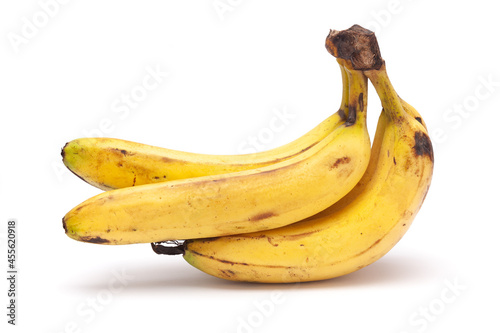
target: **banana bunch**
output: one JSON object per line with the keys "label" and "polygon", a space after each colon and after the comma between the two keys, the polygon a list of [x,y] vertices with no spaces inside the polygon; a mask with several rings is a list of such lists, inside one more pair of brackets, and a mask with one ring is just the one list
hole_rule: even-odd
{"label": "banana bunch", "polygon": [[[193,266],[211,275],[230,280],[272,283],[288,283],[327,279],[347,274],[373,263],[387,253],[403,236],[423,203],[431,182],[434,156],[426,126],[421,116],[414,108],[399,97],[390,81],[374,33],[357,25],[346,30],[330,32],[326,40],[326,48],[337,60],[342,74],[343,90],[340,109],[303,136],[279,148],[249,155],[209,155],[184,152],[110,138],[84,138],[68,142],[62,150],[63,162],[71,171],[88,183],[106,191],[83,202],[69,211],[62,220],[67,236],[79,241],[103,244],[150,243],[157,254],[182,254],[185,260]],[[367,98],[368,80],[372,83],[383,105],[372,146],[367,129]]]}

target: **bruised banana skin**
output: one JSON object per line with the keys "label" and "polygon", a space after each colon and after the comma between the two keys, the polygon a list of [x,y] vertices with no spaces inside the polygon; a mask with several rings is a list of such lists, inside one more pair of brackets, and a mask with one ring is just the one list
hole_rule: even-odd
{"label": "bruised banana skin", "polygon": [[340,66],[342,76],[343,88],[342,101],[339,110],[301,137],[285,145],[269,150],[252,154],[230,155],[220,155],[198,154],[147,145],[129,141],[111,138],[81,138],[68,142],[62,150],[63,162],[73,173],[88,183],[103,190],[108,190],[181,179],[235,172],[257,168],[287,160],[311,148],[333,131],[345,118],[348,112],[348,83],[344,68]]}
{"label": "bruised banana skin", "polygon": [[176,239],[195,239],[266,230],[290,224],[317,213],[339,200],[353,188],[366,170],[370,156],[370,140],[366,125],[366,100],[367,84],[365,76],[349,81],[349,109],[347,117],[322,140],[309,149],[287,160],[260,168],[220,175],[215,175],[130,187],[108,191],[91,198],[72,209],[63,219],[63,225],[68,236],[80,241],[104,244],[124,244],[157,242]]}
{"label": "bruised banana skin", "polygon": [[423,202],[431,182],[434,158],[431,143],[423,122],[418,120],[419,114],[405,111],[387,76],[384,66],[381,70],[365,72],[375,86],[384,109],[379,119],[369,166],[365,174],[356,187],[342,200],[316,215],[294,224],[273,230],[215,238],[186,241],[183,246],[185,260],[193,266],[211,275],[228,280],[270,283],[286,283],[312,281],[332,278],[353,272],[373,263],[387,253],[405,234]]}

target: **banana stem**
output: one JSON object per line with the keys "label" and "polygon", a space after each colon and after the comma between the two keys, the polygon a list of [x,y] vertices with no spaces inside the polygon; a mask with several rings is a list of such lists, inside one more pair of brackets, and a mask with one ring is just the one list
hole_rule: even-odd
{"label": "banana stem", "polygon": [[381,101],[383,109],[390,118],[395,121],[404,117],[404,110],[399,97],[392,84],[387,74],[386,70],[385,63],[377,70],[368,70],[363,72],[365,76],[369,78],[373,85]]}
{"label": "banana stem", "polygon": [[345,119],[347,118],[349,109],[349,79],[346,70],[339,59],[337,59],[341,72],[342,80],[342,85],[343,87],[341,104],[339,110],[339,112],[342,118]]}
{"label": "banana stem", "polygon": [[344,69],[347,75],[349,82],[349,103],[348,107],[349,111],[346,121],[346,125],[350,126],[357,122],[361,125],[364,125],[366,121],[367,97],[368,85],[366,76],[361,71],[353,69],[350,63],[343,59],[337,59]]}

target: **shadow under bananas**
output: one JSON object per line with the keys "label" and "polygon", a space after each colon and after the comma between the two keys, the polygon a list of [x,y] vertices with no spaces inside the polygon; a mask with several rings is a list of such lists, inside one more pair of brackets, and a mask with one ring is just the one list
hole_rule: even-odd
{"label": "shadow under bananas", "polygon": [[[378,286],[413,283],[420,283],[424,281],[432,280],[441,275],[447,263],[439,262],[434,258],[420,255],[401,255],[395,254],[385,256],[376,262],[358,271],[339,277],[327,280],[300,283],[280,284],[269,284],[229,281],[208,275],[188,265],[182,261],[174,262],[167,260],[163,261],[164,257],[160,257],[155,260],[139,263],[131,261],[118,263],[108,269],[117,271],[126,270],[127,274],[133,277],[127,284],[124,292],[151,291],[160,290],[193,291],[202,289],[206,291],[235,290],[239,291],[294,290],[332,289],[336,288]],[[103,277],[104,272],[97,275],[88,276],[73,282],[68,287],[74,291],[85,293],[97,292],[107,287],[110,278]]]}

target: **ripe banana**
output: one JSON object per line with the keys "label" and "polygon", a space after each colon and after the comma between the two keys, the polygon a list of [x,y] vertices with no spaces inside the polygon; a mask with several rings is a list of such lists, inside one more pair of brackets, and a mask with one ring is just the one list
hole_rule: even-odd
{"label": "ripe banana", "polygon": [[63,162],[74,174],[90,184],[103,190],[107,190],[179,179],[184,179],[210,175],[222,174],[258,168],[289,159],[311,148],[333,131],[345,118],[348,112],[349,87],[344,68],[340,66],[343,85],[342,101],[339,110],[301,137],[285,145],[269,150],[252,154],[230,155],[220,155],[198,154],[163,148],[112,138],[81,138],[68,142],[62,150]]}
{"label": "ripe banana", "polygon": [[370,155],[370,141],[366,125],[366,100],[367,90],[365,77],[351,76],[349,83],[349,103],[347,115],[321,140],[308,149],[285,160],[259,168],[220,175],[214,175],[117,189],[102,193],[85,201],[68,212],[63,219],[63,225],[68,236],[79,241],[107,244],[151,243],[174,239],[190,239],[212,237],[271,229],[290,224],[315,214],[328,207],[348,193],[360,179],[367,167]]}
{"label": "ripe banana", "polygon": [[[188,240],[177,250],[184,252],[184,259],[193,266],[211,275],[229,280],[272,283],[288,283],[327,279],[347,274],[373,263],[387,253],[404,235],[422,204],[430,185],[433,167],[433,154],[431,142],[422,120],[415,119],[421,116],[415,111],[405,112],[400,100],[390,82],[383,64],[379,70],[368,70],[364,72],[374,85],[382,103],[383,111],[379,119],[368,169],[358,184],[346,197],[322,212],[295,224],[267,231],[208,239]],[[352,76],[360,75],[361,72],[351,71]],[[153,244],[153,249],[159,245]]]}
{"label": "ripe banana", "polygon": [[422,117],[416,109],[411,105],[404,100],[400,98],[400,101],[403,108],[405,112],[412,116],[423,125],[426,130],[427,130],[427,127],[425,122]]}

